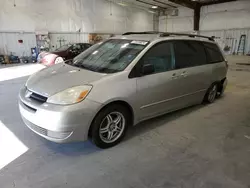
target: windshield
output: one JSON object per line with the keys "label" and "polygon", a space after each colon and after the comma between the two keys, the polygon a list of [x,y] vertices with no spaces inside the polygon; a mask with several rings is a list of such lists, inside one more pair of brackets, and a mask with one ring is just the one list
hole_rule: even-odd
{"label": "windshield", "polygon": [[148,43],[147,41],[136,41],[120,39],[111,39],[107,41],[100,44],[97,44],[93,46],[87,50],[76,57],[74,58],[73,63],[72,65],[93,71],[97,72],[108,73],[113,73],[118,72],[124,70],[141,51],[145,48]]}
{"label": "windshield", "polygon": [[71,45],[69,43],[68,45],[64,45],[54,51],[64,51],[68,49]]}

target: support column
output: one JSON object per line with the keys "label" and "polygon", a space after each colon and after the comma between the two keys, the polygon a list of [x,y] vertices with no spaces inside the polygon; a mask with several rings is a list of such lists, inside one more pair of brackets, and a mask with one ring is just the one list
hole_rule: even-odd
{"label": "support column", "polygon": [[201,6],[197,4],[194,9],[194,31],[199,32],[200,28],[200,16]]}
{"label": "support column", "polygon": [[153,15],[153,31],[159,31],[159,14],[157,13]]}

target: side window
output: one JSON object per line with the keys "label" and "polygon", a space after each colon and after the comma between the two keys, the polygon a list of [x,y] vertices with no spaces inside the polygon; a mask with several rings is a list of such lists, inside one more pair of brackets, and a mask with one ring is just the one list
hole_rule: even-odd
{"label": "side window", "polygon": [[72,46],[72,50],[75,51],[80,51],[81,49],[81,45],[79,44],[75,44]]}
{"label": "side window", "polygon": [[81,44],[81,48],[82,50],[86,50],[88,48],[87,44]]}
{"label": "side window", "polygon": [[179,41],[175,41],[174,43],[175,55],[176,69],[186,68],[188,67],[199,66],[205,64],[206,64],[206,55],[205,50],[203,44],[197,41],[190,41],[186,40],[182,41],[181,40]]}
{"label": "side window", "polygon": [[84,44],[84,45],[86,49],[92,46],[91,44]]}
{"label": "side window", "polygon": [[86,49],[85,44],[80,44],[81,48],[81,50],[85,50]]}
{"label": "side window", "polygon": [[224,61],[224,58],[220,51],[220,50],[216,44],[204,42],[204,45],[206,49],[207,53],[208,63],[216,63]]}
{"label": "side window", "polygon": [[149,64],[153,65],[154,69],[154,73],[164,72],[170,70],[174,69],[174,63],[173,50],[173,46],[171,42],[164,42],[155,45],[150,49],[148,51],[144,56],[143,59],[142,57],[143,62],[142,66]]}

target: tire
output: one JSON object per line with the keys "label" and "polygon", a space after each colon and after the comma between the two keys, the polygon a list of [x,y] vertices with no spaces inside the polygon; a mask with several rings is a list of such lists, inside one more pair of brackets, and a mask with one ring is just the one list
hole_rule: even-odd
{"label": "tire", "polygon": [[[128,126],[130,122],[130,114],[127,108],[121,105],[115,104],[106,107],[99,112],[94,119],[91,126],[91,134],[92,142],[98,147],[103,149],[112,147],[116,145],[121,142],[125,135],[127,131]],[[112,136],[114,137],[112,140]],[[120,117],[120,122],[119,120]]]}
{"label": "tire", "polygon": [[225,89],[226,89],[227,81],[225,78],[223,81],[221,81],[218,88],[217,97],[218,98],[222,96],[223,96]]}
{"label": "tire", "polygon": [[54,62],[54,64],[58,64],[63,62],[64,61],[62,57],[57,57]]}
{"label": "tire", "polygon": [[204,98],[204,102],[209,103],[213,103],[215,100],[217,96],[218,90],[218,84],[215,83],[211,85],[207,91],[207,92]]}

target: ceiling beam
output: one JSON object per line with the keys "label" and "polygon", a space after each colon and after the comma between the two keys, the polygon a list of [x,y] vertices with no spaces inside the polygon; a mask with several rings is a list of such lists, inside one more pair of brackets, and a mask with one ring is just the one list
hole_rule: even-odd
{"label": "ceiling beam", "polygon": [[188,0],[167,0],[170,2],[181,5],[185,7],[187,7],[193,9],[194,9],[196,4],[198,4],[196,2],[192,2]]}
{"label": "ceiling beam", "polygon": [[202,7],[203,6],[212,5],[217,4],[231,2],[236,1],[238,0],[218,0],[216,1],[212,1],[204,3],[200,3]]}
{"label": "ceiling beam", "polygon": [[168,6],[172,8],[178,8],[176,6],[169,4],[168,3],[157,0],[153,0],[154,2]]}
{"label": "ceiling beam", "polygon": [[155,4],[150,3],[140,0],[135,0],[138,2],[152,6],[156,6],[162,9],[166,9],[166,7],[159,6]]}

